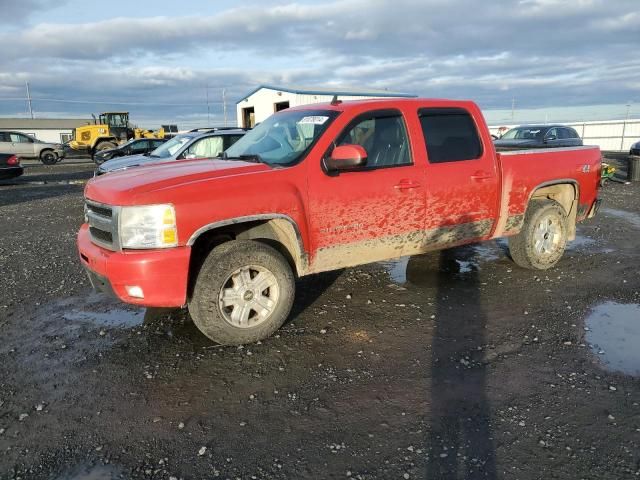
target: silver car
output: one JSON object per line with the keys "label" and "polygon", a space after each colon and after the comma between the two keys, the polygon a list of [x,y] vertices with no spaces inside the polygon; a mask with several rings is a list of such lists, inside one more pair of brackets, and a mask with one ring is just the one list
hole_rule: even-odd
{"label": "silver car", "polygon": [[7,153],[15,155],[19,158],[24,159],[40,159],[43,164],[48,165],[52,165],[62,160],[65,155],[63,144],[43,142],[23,133],[14,131],[6,131],[0,131],[0,153]]}

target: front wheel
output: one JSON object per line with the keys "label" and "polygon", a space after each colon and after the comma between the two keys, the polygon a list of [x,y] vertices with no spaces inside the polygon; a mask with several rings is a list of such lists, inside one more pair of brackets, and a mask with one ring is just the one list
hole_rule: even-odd
{"label": "front wheel", "polygon": [[568,232],[566,212],[560,204],[551,200],[533,200],[527,210],[524,224],[520,233],[509,238],[509,250],[512,258],[517,265],[527,269],[544,270],[551,268],[560,260],[566,247]]}
{"label": "front wheel", "polygon": [[45,165],[53,165],[57,163],[58,161],[58,156],[54,151],[50,150],[45,150],[41,152],[40,157],[41,162]]}
{"label": "front wheel", "polygon": [[238,345],[256,342],[269,336],[282,326],[289,314],[293,303],[295,290],[294,274],[286,259],[277,251],[268,245],[253,241],[241,241],[235,240],[223,244],[214,248],[204,262],[198,274],[188,306],[190,314],[196,326],[210,339],[220,344],[229,345]]}

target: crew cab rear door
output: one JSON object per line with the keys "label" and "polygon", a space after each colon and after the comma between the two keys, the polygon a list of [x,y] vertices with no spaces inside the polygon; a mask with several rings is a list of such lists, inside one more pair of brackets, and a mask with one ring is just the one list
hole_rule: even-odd
{"label": "crew cab rear door", "polygon": [[[315,258],[311,259],[311,270],[318,271],[346,267],[418,252],[421,246],[425,207],[424,167],[414,161],[405,115],[395,109],[369,111],[354,116],[334,139],[333,146],[348,145],[360,145],[367,151],[367,164],[353,171],[328,172],[323,163],[309,166],[309,193],[310,225],[314,242]],[[330,155],[332,147],[325,154]]]}
{"label": "crew cab rear door", "polygon": [[427,248],[449,246],[487,237],[492,231],[498,215],[498,205],[500,182],[495,154],[488,136],[488,131],[479,110],[471,111],[457,105],[456,107],[419,108],[418,114],[426,147],[427,161],[425,179],[426,198],[425,239]]}

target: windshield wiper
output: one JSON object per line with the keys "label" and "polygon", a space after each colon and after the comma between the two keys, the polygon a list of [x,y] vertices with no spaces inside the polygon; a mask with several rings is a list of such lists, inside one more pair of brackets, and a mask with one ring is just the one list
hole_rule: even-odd
{"label": "windshield wiper", "polygon": [[262,158],[259,154],[244,154],[236,156],[228,156],[227,152],[223,152],[222,156],[218,157],[224,160],[236,161],[241,160],[239,161],[244,161],[256,163],[263,163],[269,165]]}
{"label": "windshield wiper", "polygon": [[245,161],[257,163],[266,163],[259,154],[247,154],[245,155],[240,155],[238,158]]}

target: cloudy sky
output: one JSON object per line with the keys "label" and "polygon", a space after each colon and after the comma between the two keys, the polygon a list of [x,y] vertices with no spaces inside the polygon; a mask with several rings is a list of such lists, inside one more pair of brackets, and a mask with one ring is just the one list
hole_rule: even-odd
{"label": "cloudy sky", "polygon": [[301,0],[277,1],[177,0],[89,2],[85,0],[0,0],[0,116],[25,116],[25,81],[29,81],[36,116],[87,117],[92,112],[114,109],[130,110],[133,121],[151,128],[162,122],[178,123],[181,128],[207,124],[207,91],[209,96],[212,124],[222,121],[222,89],[226,89],[231,121],[235,119],[235,101],[259,84],[383,88],[430,97],[469,98],[479,102],[491,122],[508,122],[514,100],[517,120],[576,120],[614,118],[640,114],[640,12],[637,0],[495,0],[487,3],[474,0]]}

